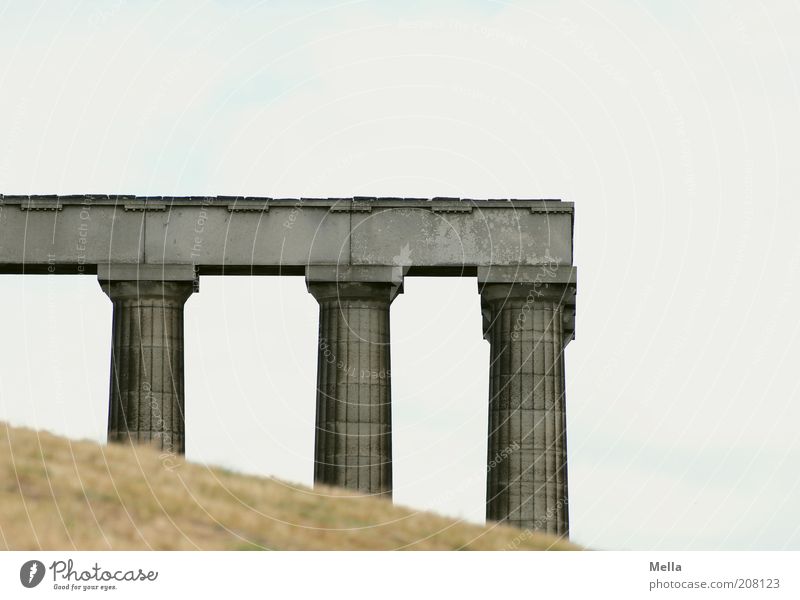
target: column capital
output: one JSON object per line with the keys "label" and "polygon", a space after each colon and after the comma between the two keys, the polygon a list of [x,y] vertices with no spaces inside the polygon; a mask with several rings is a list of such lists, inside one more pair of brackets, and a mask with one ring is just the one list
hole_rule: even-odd
{"label": "column capital", "polygon": [[377,299],[391,302],[399,294],[403,292],[403,278],[407,268],[398,266],[323,265],[312,265],[306,267],[306,284],[308,290],[318,301],[336,299]]}
{"label": "column capital", "polygon": [[190,264],[152,264],[130,263],[99,263],[97,267],[98,280],[102,283],[108,281],[187,281],[196,282],[198,278],[194,265]]}
{"label": "column capital", "polygon": [[554,302],[566,306],[575,306],[576,287],[571,284],[543,282],[519,282],[515,283],[490,283],[478,284],[483,304],[523,299],[531,303],[538,302]]}
{"label": "column capital", "polygon": [[526,285],[559,284],[577,288],[577,268],[570,265],[562,265],[554,261],[537,265],[501,266],[478,266],[477,271],[477,276],[479,291],[487,284],[513,284]]}
{"label": "column capital", "polygon": [[114,264],[98,264],[98,281],[103,291],[113,300],[150,299],[157,298],[173,302],[183,303],[195,292],[199,291],[198,278],[193,265]]}
{"label": "column capital", "polygon": [[562,308],[564,339],[565,345],[575,338],[575,325],[577,278],[577,269],[570,266],[543,265],[539,266],[504,267],[478,267],[478,290],[481,295],[481,303],[483,318],[483,328],[485,338],[494,320],[493,311],[500,310],[504,307],[522,303],[520,311],[531,310],[536,305],[544,302],[557,304]]}

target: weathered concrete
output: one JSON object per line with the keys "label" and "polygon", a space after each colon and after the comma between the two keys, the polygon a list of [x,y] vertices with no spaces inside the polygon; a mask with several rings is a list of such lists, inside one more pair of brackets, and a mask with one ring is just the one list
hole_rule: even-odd
{"label": "weathered concrete", "polygon": [[307,287],[320,304],[317,380],[317,403],[315,449],[315,483],[341,486],[367,494],[392,497],[391,383],[389,310],[391,302],[401,288],[401,279],[393,275],[391,268],[346,269],[338,274],[334,268],[310,268],[307,274]]}
{"label": "weathered concrete", "polygon": [[568,506],[564,367],[563,351],[568,339],[564,334],[565,309],[574,299],[574,282],[555,282],[563,278],[556,272],[542,273],[536,282],[507,283],[508,273],[494,276],[479,271],[479,286],[484,314],[484,329],[491,346],[488,459],[487,472],[487,519],[506,522],[517,527],[568,537]]}
{"label": "weathered concrete", "polygon": [[[106,270],[100,276],[100,285],[113,302],[112,346],[108,432],[109,442],[153,443],[165,452],[183,454],[185,448],[183,306],[195,287],[192,271],[162,270],[162,277],[174,280],[137,279],[114,279],[114,272]],[[141,275],[155,277],[154,269],[143,269]],[[118,275],[128,278],[132,276],[128,269],[122,268]]]}
{"label": "weathered concrete", "polygon": [[182,198],[87,195],[83,196],[0,196],[0,273],[94,273],[98,264],[194,264],[201,274],[303,274],[306,265],[409,265],[411,274],[447,274],[474,275],[476,266],[503,265],[538,265],[554,257],[562,265],[572,264],[572,203],[547,200],[500,200],[371,198],[339,199],[284,199],[228,197],[194,197]]}

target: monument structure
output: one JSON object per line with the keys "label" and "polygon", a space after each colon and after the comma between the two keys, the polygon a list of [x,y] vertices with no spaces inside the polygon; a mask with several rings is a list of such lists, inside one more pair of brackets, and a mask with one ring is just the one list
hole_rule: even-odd
{"label": "monument structure", "polygon": [[94,274],[113,305],[108,441],[157,443],[168,452],[184,452],[186,399],[184,394],[183,309],[203,275],[305,276],[308,290],[319,302],[319,328],[314,481],[387,497],[392,493],[392,452],[390,350],[390,305],[402,289],[405,276],[456,276],[476,278],[481,300],[484,337],[490,342],[486,519],[568,537],[568,512],[564,348],[574,336],[576,273],[573,263],[573,204],[554,200],[492,200],[359,197],[282,199],[253,197],[143,197],[116,195],[40,196],[0,196],[0,274]]}

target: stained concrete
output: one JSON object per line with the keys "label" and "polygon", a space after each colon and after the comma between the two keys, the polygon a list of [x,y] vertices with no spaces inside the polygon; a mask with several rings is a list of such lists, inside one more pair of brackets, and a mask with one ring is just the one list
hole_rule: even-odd
{"label": "stained concrete", "polygon": [[194,290],[194,281],[154,281],[150,280],[128,281],[101,280],[101,286],[113,302],[112,346],[108,427],[108,440],[112,442],[129,442],[154,444],[166,453],[183,454],[185,450],[184,338],[183,317],[183,306]]}
{"label": "stained concrete", "polygon": [[390,304],[399,291],[397,280],[389,269],[361,269],[347,270],[348,281],[341,281],[334,269],[311,269],[307,279],[308,288],[320,305],[318,349],[316,426],[314,479],[317,484],[337,485],[371,495],[391,497],[392,484],[390,324],[389,316]]}
{"label": "stained concrete", "polygon": [[568,293],[568,284],[481,283],[481,303],[486,312],[485,335],[491,345],[487,475],[487,520],[501,521],[519,528],[541,531],[568,537],[568,507],[564,359],[563,299]]}
{"label": "stained concrete", "polygon": [[473,274],[476,266],[503,265],[536,265],[555,260],[562,265],[572,265],[572,203],[549,200],[511,200],[356,198],[343,199],[210,197],[56,196],[5,196],[0,196],[0,272],[94,273],[97,264],[193,264],[201,274],[232,273],[302,274],[306,265],[407,265],[414,274]]}

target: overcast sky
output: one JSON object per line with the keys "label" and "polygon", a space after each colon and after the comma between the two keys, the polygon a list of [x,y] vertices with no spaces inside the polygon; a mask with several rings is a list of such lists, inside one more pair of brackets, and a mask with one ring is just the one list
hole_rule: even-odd
{"label": "overcast sky", "polygon": [[[800,175],[799,4],[795,2],[517,2],[127,1],[0,1],[0,193],[248,194],[280,197],[361,195],[561,198],[575,203],[575,261],[579,269],[577,338],[566,351],[571,533],[574,541],[597,548],[800,549],[800,341],[796,311],[800,301]],[[311,485],[313,462],[317,305],[300,278],[205,278],[186,306],[187,458]],[[481,522],[484,512],[489,347],[483,339],[476,280],[410,279],[392,307],[392,342],[395,502]],[[0,419],[80,438],[105,440],[112,307],[93,277],[1,277]]]}

